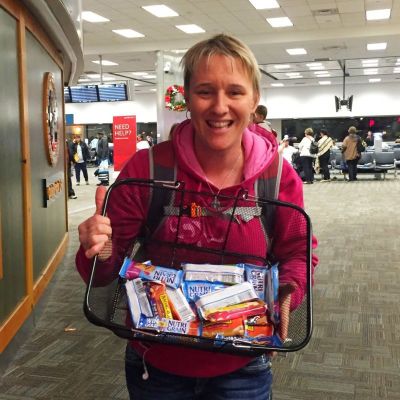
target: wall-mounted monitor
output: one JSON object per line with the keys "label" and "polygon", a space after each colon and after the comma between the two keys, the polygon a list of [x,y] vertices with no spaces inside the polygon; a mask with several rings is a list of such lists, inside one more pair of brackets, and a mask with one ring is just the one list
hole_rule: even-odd
{"label": "wall-mounted monitor", "polygon": [[128,100],[127,95],[127,91],[126,84],[120,83],[118,84],[110,84],[98,85],[99,101],[124,101]]}
{"label": "wall-mounted monitor", "polygon": [[97,85],[83,85],[81,86],[76,86],[70,87],[71,97],[72,102],[74,103],[95,102],[99,101],[98,98],[98,94]]}

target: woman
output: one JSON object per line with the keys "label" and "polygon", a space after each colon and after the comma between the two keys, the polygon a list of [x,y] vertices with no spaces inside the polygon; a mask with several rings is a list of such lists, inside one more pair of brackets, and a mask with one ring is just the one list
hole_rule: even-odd
{"label": "woman", "polygon": [[317,155],[320,169],[322,176],[321,182],[330,182],[330,173],[328,165],[329,165],[330,154],[330,150],[334,144],[332,139],[329,135],[326,129],[322,128],[320,132],[321,137],[318,142],[318,153]]}
{"label": "woman", "polygon": [[300,158],[304,174],[304,184],[313,184],[314,180],[314,174],[313,163],[315,159],[315,155],[310,153],[311,142],[315,142],[313,138],[314,133],[312,128],[306,128],[304,133],[304,137],[299,144]]}
{"label": "woman", "polygon": [[348,134],[345,138],[343,142],[341,152],[342,150],[343,157],[347,163],[349,176],[349,181],[357,181],[357,167],[358,161],[362,155],[357,151],[357,142],[361,141],[361,137],[357,133],[356,127],[352,126],[348,130]]}
{"label": "woman", "polygon": [[[269,167],[277,152],[276,139],[260,127],[257,134],[247,128],[251,114],[255,111],[260,95],[260,76],[257,62],[248,47],[238,40],[227,35],[218,35],[192,46],[182,59],[186,102],[192,118],[177,126],[171,141],[154,146],[152,151],[166,144],[173,153],[177,166],[177,180],[185,182],[185,189],[211,194],[208,207],[217,215],[220,210],[216,201],[219,194],[233,195],[243,188],[254,194],[254,185],[259,175]],[[208,399],[270,399],[272,376],[270,355],[252,358],[180,347],[132,342],[127,345],[126,358],[126,381],[131,398],[137,400],[180,399],[193,399],[200,394]],[[78,269],[84,279],[88,279],[92,257],[98,253],[104,271],[110,268],[118,255],[118,249],[127,247],[142,226],[139,212],[132,216],[137,207],[130,207],[128,191],[124,197],[109,206],[108,218],[95,215],[79,225],[81,247],[77,254],[76,260]],[[293,238],[288,237],[289,228],[277,242],[275,255],[282,260],[280,267],[280,283],[284,282],[285,299],[290,301],[293,310],[300,302],[305,290],[304,257],[300,255],[304,249],[298,249]],[[303,206],[302,185],[295,172],[288,163],[284,162],[278,199]],[[143,150],[136,153],[128,162],[119,175],[119,179],[128,177],[149,178],[149,150]],[[220,218],[198,218],[198,223],[203,225],[198,233],[200,242],[207,245],[219,238],[214,229]],[[226,245],[239,251],[251,245],[250,235],[237,236]],[[101,209],[105,191],[98,190],[96,197],[97,209]],[[170,234],[168,220],[162,227],[165,238]],[[280,228],[293,222],[283,216],[280,220]],[[288,316],[281,312],[282,320],[287,320]],[[261,255],[267,249],[263,248],[259,249]],[[118,245],[115,240],[117,235],[119,239]],[[108,240],[112,232],[113,240]],[[234,229],[239,229],[238,223]]]}

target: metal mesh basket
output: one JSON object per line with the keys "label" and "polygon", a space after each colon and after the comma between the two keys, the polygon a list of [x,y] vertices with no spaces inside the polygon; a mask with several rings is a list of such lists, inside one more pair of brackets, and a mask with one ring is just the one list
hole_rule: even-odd
{"label": "metal mesh basket", "polygon": [[[312,327],[311,245],[312,237],[310,220],[304,210],[295,205],[278,201],[252,197],[242,190],[231,196],[218,196],[208,193],[185,190],[183,182],[167,182],[133,179],[116,181],[108,190],[103,209],[103,215],[112,215],[117,203],[126,219],[117,225],[113,224],[113,246],[117,243],[122,257],[115,261],[111,271],[104,272],[95,256],[90,279],[87,288],[84,305],[85,316],[93,323],[109,329],[122,338],[190,347],[207,350],[248,355],[254,355],[274,350],[283,352],[296,351],[304,347],[310,339]],[[257,344],[247,342],[240,337],[220,338],[211,338],[167,332],[138,329],[133,326],[130,316],[124,278],[118,276],[124,256],[129,256],[139,263],[150,259],[152,264],[177,269],[181,269],[181,263],[235,264],[244,263],[269,265],[266,257],[268,244],[273,250],[282,233],[301,251],[295,256],[301,260],[304,283],[304,295],[300,306],[290,312],[288,340],[281,344]],[[135,215],[143,213],[139,232],[137,220],[131,219],[132,207],[137,208]],[[211,200],[218,202],[218,208],[209,207]],[[120,232],[124,233],[124,240],[118,241]],[[253,224],[255,229],[249,229],[248,224]],[[280,254],[274,254],[278,262]],[[283,214],[285,223],[281,223]]]}

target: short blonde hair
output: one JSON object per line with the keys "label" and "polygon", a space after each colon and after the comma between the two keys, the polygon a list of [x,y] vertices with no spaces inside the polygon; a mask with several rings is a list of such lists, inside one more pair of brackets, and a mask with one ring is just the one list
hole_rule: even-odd
{"label": "short blonde hair", "polygon": [[200,61],[204,56],[209,58],[214,55],[222,55],[240,60],[244,68],[248,74],[252,82],[253,89],[256,95],[260,97],[260,82],[261,76],[258,65],[254,55],[247,45],[236,38],[225,34],[219,34],[197,43],[188,50],[183,57],[180,64],[183,68],[184,80],[184,89],[187,96],[190,88],[190,80]]}
{"label": "short blonde hair", "polygon": [[306,128],[304,132],[305,135],[312,135],[314,134],[313,129],[309,127],[310,128]]}
{"label": "short blonde hair", "polygon": [[352,126],[350,128],[349,126],[348,132],[349,134],[353,134],[357,132],[357,131],[356,127]]}

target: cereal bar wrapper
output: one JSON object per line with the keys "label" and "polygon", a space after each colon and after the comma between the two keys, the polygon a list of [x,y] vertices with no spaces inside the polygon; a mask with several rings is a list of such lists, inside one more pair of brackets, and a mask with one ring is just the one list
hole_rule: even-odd
{"label": "cereal bar wrapper", "polygon": [[169,301],[171,307],[172,313],[174,319],[187,322],[195,320],[196,316],[185,297],[181,289],[177,289],[166,287],[166,291]]}
{"label": "cereal bar wrapper", "polygon": [[256,291],[257,295],[261,300],[265,301],[266,283],[267,266],[260,266],[252,264],[240,264],[244,266],[245,274],[246,281],[250,282],[253,286],[255,291]]}
{"label": "cereal bar wrapper", "polygon": [[244,322],[243,318],[237,318],[221,322],[213,323],[204,323],[202,329],[202,336],[209,338],[214,338],[219,335],[230,336],[243,336],[245,332],[244,326]]}
{"label": "cereal bar wrapper", "polygon": [[150,303],[149,303],[144,285],[140,278],[136,278],[138,279],[127,281],[125,284],[126,291],[128,299],[129,308],[134,326],[137,327],[138,323],[142,314],[152,318],[153,314]]}
{"label": "cereal bar wrapper", "polygon": [[184,274],[185,281],[204,281],[222,283],[228,285],[233,285],[242,283],[244,280],[244,269],[242,265],[225,265],[203,264],[199,264],[183,263],[182,267]]}
{"label": "cereal bar wrapper", "polygon": [[180,270],[158,266],[155,266],[147,262],[145,263],[138,263],[134,261],[130,261],[132,262],[126,266],[127,262],[124,261],[123,266],[124,277],[127,279],[132,279],[139,278],[150,281],[158,281],[162,282],[168,286],[175,288],[179,288],[182,282],[183,272]]}
{"label": "cereal bar wrapper", "polygon": [[205,316],[210,312],[221,307],[229,306],[257,299],[257,296],[251,283],[247,282],[243,282],[243,283],[231,286],[221,290],[205,295],[201,297],[196,301],[196,305],[199,313],[202,318],[206,320]]}
{"label": "cereal bar wrapper", "polygon": [[278,325],[280,320],[279,301],[278,295],[279,291],[279,280],[278,263],[275,263],[268,269],[266,277],[266,284],[265,301],[266,301],[272,322],[276,325]]}
{"label": "cereal bar wrapper", "polygon": [[179,321],[165,318],[161,318],[155,317],[149,318],[142,315],[139,321],[138,326],[139,329],[150,330],[161,332],[173,333],[185,335],[201,336],[201,325],[195,321],[191,322]]}
{"label": "cereal bar wrapper", "polygon": [[205,295],[228,287],[227,285],[221,283],[204,281],[183,281],[182,286],[183,292],[187,300],[192,303],[196,302],[199,298]]}
{"label": "cereal bar wrapper", "polygon": [[266,310],[266,304],[261,300],[257,299],[257,300],[250,301],[232,305],[208,310],[203,313],[203,318],[209,321],[214,322],[225,321],[238,318],[244,318],[250,316],[265,314]]}
{"label": "cereal bar wrapper", "polygon": [[162,318],[173,319],[171,308],[169,304],[169,301],[165,285],[161,282],[146,282],[146,291],[153,313],[153,315]]}

